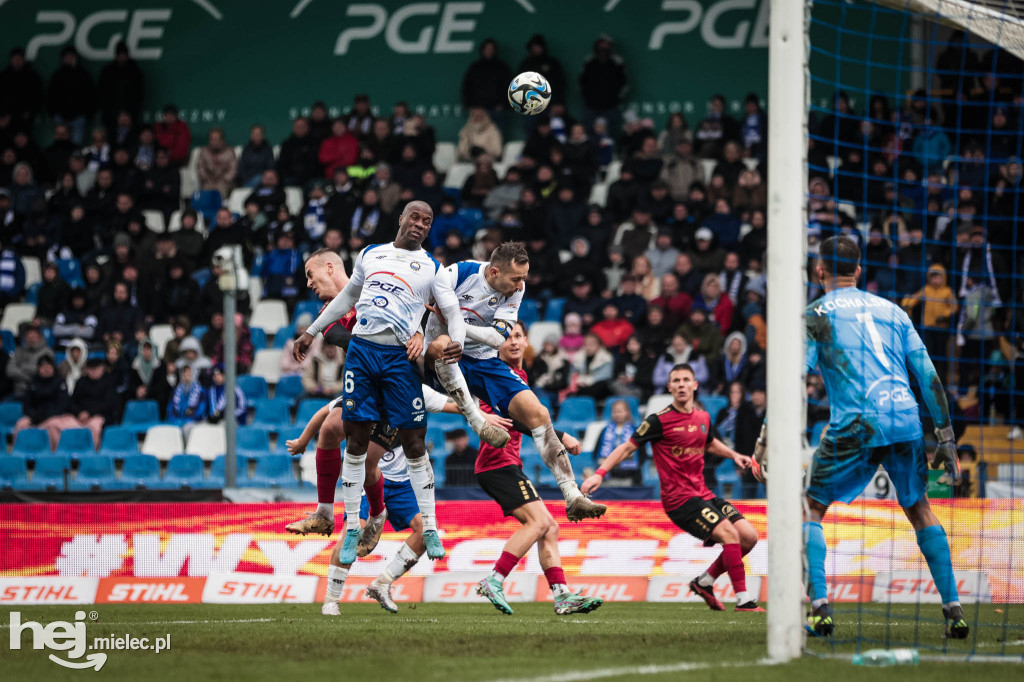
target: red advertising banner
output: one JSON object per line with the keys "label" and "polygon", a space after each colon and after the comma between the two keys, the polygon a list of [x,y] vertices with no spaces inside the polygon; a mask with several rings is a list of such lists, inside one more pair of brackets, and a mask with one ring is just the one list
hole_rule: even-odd
{"label": "red advertising banner", "polygon": [[[299,537],[284,532],[284,525],[308,513],[309,504],[154,503],[150,504],[7,504],[0,508],[0,603],[188,603],[200,601],[223,603],[308,602],[322,597],[333,538]],[[672,524],[656,501],[612,502],[604,519],[560,526],[559,547],[565,571],[575,586],[613,601],[687,601],[686,583],[713,562],[720,549],[707,547]],[[850,507],[836,505],[825,522],[829,551],[827,570],[834,600],[930,601],[936,596],[910,524],[892,501],[859,501]],[[1017,500],[951,500],[932,503],[950,538],[953,561],[963,593],[971,600],[1024,602],[1024,568],[1010,558],[1024,556],[1024,506]],[[490,569],[519,523],[504,517],[491,501],[439,502],[438,511],[447,558],[434,562],[423,559],[413,568],[396,598],[407,601],[472,600],[475,581]],[[360,602],[366,581],[379,574],[407,536],[388,527],[375,553],[354,564],[343,600]],[[511,575],[506,592],[519,602],[550,599],[534,549]],[[755,578],[767,574],[766,506],[763,502],[735,503],[758,531],[762,540],[746,558],[748,574]],[[723,600],[733,597],[727,580],[715,586]],[[556,519],[565,517],[562,504],[549,505]],[[760,581],[762,594],[768,593],[766,580]],[[794,557],[794,570],[800,570],[800,557]]]}

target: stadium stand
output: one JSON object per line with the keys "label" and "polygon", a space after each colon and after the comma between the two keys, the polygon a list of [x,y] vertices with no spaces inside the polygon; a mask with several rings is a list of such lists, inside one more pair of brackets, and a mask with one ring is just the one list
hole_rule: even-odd
{"label": "stadium stand", "polygon": [[153,455],[162,461],[166,461],[175,456],[184,453],[184,445],[181,428],[173,425],[156,425],[150,427],[145,433],[144,441],[140,453]]}

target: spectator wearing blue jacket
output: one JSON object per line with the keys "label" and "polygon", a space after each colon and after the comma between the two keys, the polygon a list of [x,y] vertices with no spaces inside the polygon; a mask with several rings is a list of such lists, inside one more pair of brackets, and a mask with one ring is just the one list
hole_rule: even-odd
{"label": "spectator wearing blue jacket", "polygon": [[260,274],[264,284],[263,298],[281,299],[294,301],[298,296],[305,283],[302,269],[303,265],[301,253],[295,248],[292,232],[282,232],[277,235],[276,248],[266,254],[262,263]]}
{"label": "spectator wearing blue jacket", "polygon": [[[623,400],[614,400],[611,409],[611,420],[602,431],[598,441],[598,448],[595,452],[595,462],[603,461],[615,448],[631,438],[637,425],[634,423],[628,403]],[[631,457],[623,461],[614,469],[608,473],[606,484],[611,485],[627,486],[631,485],[638,486],[643,484],[642,466],[645,458],[645,448],[641,447],[635,457]]]}
{"label": "spectator wearing blue jacket", "polygon": [[207,405],[206,392],[196,377],[193,368],[187,364],[180,367],[178,383],[173,392],[167,410],[167,422],[181,426],[186,437],[194,424],[204,419],[206,415]]}
{"label": "spectator wearing blue jacket", "polygon": [[[225,415],[227,390],[225,383],[224,365],[217,363],[212,370],[212,384],[205,394],[206,400],[206,410],[207,420],[212,424],[216,424],[222,421]],[[247,424],[248,407],[244,392],[236,384],[235,391],[235,408],[234,412],[238,426]]]}

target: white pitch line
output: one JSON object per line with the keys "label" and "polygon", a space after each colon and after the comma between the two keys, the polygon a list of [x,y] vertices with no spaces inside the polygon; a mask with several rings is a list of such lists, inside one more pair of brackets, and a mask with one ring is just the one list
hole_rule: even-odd
{"label": "white pitch line", "polygon": [[769,659],[763,659],[755,661],[738,663],[722,663],[682,662],[671,664],[620,667],[614,668],[605,668],[583,671],[576,671],[551,675],[522,678],[501,678],[489,682],[581,682],[594,679],[618,677],[628,675],[652,675],[677,672],[685,672],[718,668],[747,667],[773,665],[778,663]]}

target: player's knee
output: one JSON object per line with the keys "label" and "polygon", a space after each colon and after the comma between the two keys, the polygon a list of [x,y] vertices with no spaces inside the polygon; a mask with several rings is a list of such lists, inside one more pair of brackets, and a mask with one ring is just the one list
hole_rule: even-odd
{"label": "player's knee", "polygon": [[429,344],[427,350],[427,359],[435,360],[443,356],[444,350],[450,341],[447,336],[442,335]]}
{"label": "player's knee", "polygon": [[751,529],[744,529],[744,532],[740,536],[740,543],[744,553],[748,553],[750,551],[756,546],[758,539],[756,532]]}
{"label": "player's knee", "polygon": [[716,533],[720,541],[724,544],[736,544],[740,542],[740,536],[735,526],[727,521],[723,521],[717,528]]}
{"label": "player's knee", "polygon": [[547,524],[545,530],[544,535],[547,540],[557,542],[559,530],[559,523],[553,518],[555,517],[549,515],[547,519],[546,518]]}

